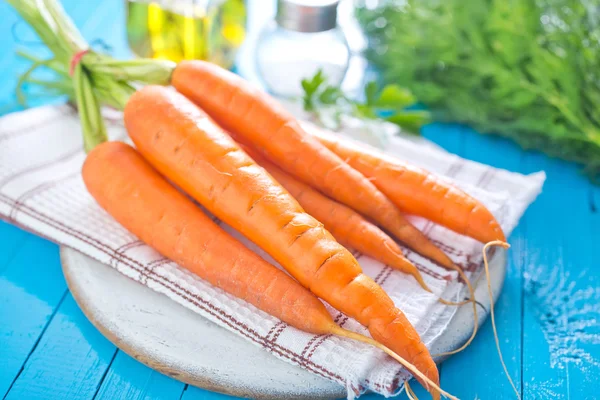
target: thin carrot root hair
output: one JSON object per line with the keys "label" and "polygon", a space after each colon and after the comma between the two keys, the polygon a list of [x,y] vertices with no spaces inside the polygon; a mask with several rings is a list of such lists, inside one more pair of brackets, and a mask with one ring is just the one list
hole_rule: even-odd
{"label": "thin carrot root hair", "polygon": [[433,294],[433,292],[429,286],[428,286],[424,280],[424,279],[420,273],[415,273],[417,274],[411,274],[411,275],[419,284],[423,290]]}
{"label": "thin carrot root hair", "polygon": [[[472,299],[472,295],[471,294],[471,298],[459,302],[455,302],[444,299],[445,298],[438,297],[437,301],[441,303],[442,304],[450,306],[461,306],[469,303],[473,301]],[[414,274],[416,275],[410,275],[415,278],[422,288],[423,289],[428,292],[434,294],[433,290],[428,286],[423,277],[419,274]]]}
{"label": "thin carrot root hair", "polygon": [[[422,288],[426,291],[430,293],[434,293],[433,292],[426,283],[422,275],[419,270],[415,267],[415,273],[409,273],[402,271],[400,271],[408,274],[413,277]],[[409,260],[405,258],[404,254],[403,254],[396,249],[391,246],[388,242],[384,242],[384,246],[391,252],[397,255],[398,256],[403,258],[410,262]]]}
{"label": "thin carrot root hair", "polygon": [[487,255],[488,248],[492,246],[499,246],[507,250],[511,245],[503,241],[497,240],[486,243],[483,248],[482,253],[484,262],[484,266],[490,303],[490,313],[495,342],[498,354],[504,371],[516,395],[517,399],[521,399],[520,394],[509,373],[503,358],[501,350],[495,321],[494,304],[493,293],[491,287],[491,280],[489,270],[489,265]]}
{"label": "thin carrot root hair", "polygon": [[[495,319],[493,294],[491,287],[491,279],[489,269],[489,263],[487,255],[487,250],[493,246],[498,246],[507,249],[511,246],[503,241],[497,240],[486,243],[482,250],[485,274],[487,283],[488,293],[490,301],[490,310],[491,320],[495,342],[497,350],[504,372],[512,387],[518,399],[520,400],[521,397],[509,373],[503,358],[500,346]],[[456,350],[434,355],[436,357],[458,353],[468,347],[475,337],[478,330],[478,321],[474,290],[469,280],[464,273],[458,266],[456,269],[464,280],[470,293],[471,299],[466,302],[473,302],[474,318],[474,327],[472,335],[463,346]],[[408,394],[408,390],[412,391],[409,386],[407,390],[407,396]]]}
{"label": "thin carrot root hair", "polygon": [[347,330],[336,325],[336,326],[332,328],[331,333],[339,336],[359,341],[373,346],[383,351],[397,361],[415,376],[419,378],[427,384],[426,390],[430,390],[430,387],[447,398],[453,400],[458,400],[458,398],[445,391],[438,385],[426,376],[415,366],[400,356],[384,345],[369,337]]}
{"label": "thin carrot root hair", "polygon": [[[474,293],[471,286],[470,282],[460,267],[454,265],[454,268],[461,276],[466,283],[469,288],[471,298],[469,299],[458,302],[453,302],[439,297],[438,301],[442,304],[450,306],[461,306],[469,303],[474,301]],[[432,289],[428,286],[423,277],[421,273],[417,270],[415,274],[410,274],[424,290],[430,293],[434,293]],[[389,250],[394,251],[387,243],[383,243]],[[405,257],[401,253],[400,256]]]}
{"label": "thin carrot root hair", "polygon": [[438,301],[443,304],[460,306],[465,304],[472,303],[473,308],[474,322],[473,330],[471,335],[467,341],[459,348],[451,351],[445,352],[438,354],[432,356],[435,357],[439,357],[451,355],[458,353],[462,351],[468,347],[475,338],[478,331],[478,322],[477,305],[475,297],[474,289],[469,279],[461,268],[453,264],[453,269],[457,271],[460,277],[464,280],[466,285],[469,292],[470,299],[461,302],[455,303],[450,302],[446,300],[440,298]]}
{"label": "thin carrot root hair", "polygon": [[[457,302],[450,301],[440,297],[438,298],[438,302],[445,305],[452,306],[462,306],[466,304],[474,302],[474,292],[471,284],[469,280],[464,273],[461,268],[456,266],[456,270],[467,285],[469,292],[470,298]],[[432,291],[427,286],[426,290]]]}
{"label": "thin carrot root hair", "polygon": [[418,400],[418,398],[410,385],[408,379],[404,384],[407,396],[409,400]]}

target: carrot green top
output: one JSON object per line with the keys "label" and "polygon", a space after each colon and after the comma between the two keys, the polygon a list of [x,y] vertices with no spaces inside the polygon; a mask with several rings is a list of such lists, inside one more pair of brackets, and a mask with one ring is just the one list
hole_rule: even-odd
{"label": "carrot green top", "polygon": [[[56,95],[65,95],[77,105],[82,126],[85,150],[88,152],[97,145],[107,140],[106,130],[100,111],[100,105],[107,105],[117,109],[123,109],[126,102],[135,89],[132,85],[134,82],[168,85],[175,64],[169,61],[161,60],[141,59],[121,61],[92,50],[72,21],[57,0],[6,0],[34,30],[53,54],[49,59],[41,59],[21,51],[16,53],[31,61],[33,65],[20,77],[17,87],[17,99],[25,106],[25,96],[22,88],[24,84],[33,84],[41,86]],[[57,75],[55,80],[41,80],[32,78],[32,73],[39,67],[49,68]]]}

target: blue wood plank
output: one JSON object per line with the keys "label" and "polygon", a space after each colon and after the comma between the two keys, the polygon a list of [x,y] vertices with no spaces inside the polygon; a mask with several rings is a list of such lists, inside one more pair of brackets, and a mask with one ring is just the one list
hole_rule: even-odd
{"label": "blue wood plank", "polygon": [[191,386],[187,386],[184,392],[182,393],[181,400],[225,400],[240,399],[242,398],[227,395],[219,393],[209,391],[195,387]]}
{"label": "blue wood plank", "polygon": [[105,379],[95,399],[96,400],[179,400],[183,392],[185,386],[183,383],[162,374],[147,367],[121,351],[119,351],[109,369]]}
{"label": "blue wood plank", "polygon": [[25,243],[29,234],[26,232],[18,228],[3,221],[0,221],[0,238],[3,238],[0,242],[0,274],[9,264],[9,263]]}
{"label": "blue wood plank", "polygon": [[69,293],[61,305],[32,354],[24,366],[23,370],[6,396],[6,400],[79,399],[86,400],[94,397],[117,350],[85,317]]}
{"label": "blue wood plank", "polygon": [[[464,149],[464,153],[458,154],[468,159],[495,167],[515,172],[523,172],[524,168],[524,152],[518,145],[508,139],[496,136],[480,134],[471,128],[463,126],[463,132],[465,144]],[[538,170],[530,172],[537,172]]]}
{"label": "blue wood plank", "polygon": [[47,325],[66,291],[66,285],[63,279],[56,245],[45,240],[3,224],[0,228],[0,241],[9,240],[13,236],[24,236],[22,246],[17,251],[0,274],[0,344],[0,396],[4,395],[20,372],[22,365],[27,359]]}
{"label": "blue wood plank", "polygon": [[[489,317],[470,347],[458,354],[453,356],[443,364],[441,378],[442,388],[461,398],[512,398],[514,392],[503,372],[496,349]],[[519,247],[525,235],[526,228],[521,224],[508,240],[514,245],[508,257],[509,263],[504,288],[495,308],[497,326],[504,358],[511,376],[518,388],[520,387],[521,345],[521,275],[522,265]],[[515,171],[521,169],[521,150],[506,141],[479,135],[467,127],[462,127],[463,143],[462,151],[455,152],[468,159]],[[430,138],[435,141],[444,134],[440,133]],[[469,383],[465,384],[465,376],[469,377]],[[476,384],[485,381],[486,385]]]}
{"label": "blue wood plank", "polygon": [[[576,166],[535,153],[527,155],[527,166],[531,169],[543,167],[549,176],[543,193],[526,216],[528,231],[525,267],[524,340],[523,380],[525,398],[566,398],[579,399],[596,398],[597,383],[600,378],[600,333],[597,328],[597,319],[600,315],[598,281],[600,274],[592,249],[596,248],[600,235],[594,223],[599,220],[590,207],[590,184],[578,171]],[[594,308],[596,312],[583,312],[585,304]],[[578,297],[584,297],[579,301],[574,301]]]}
{"label": "blue wood plank", "polygon": [[464,131],[461,125],[456,124],[440,123],[436,122],[427,125],[422,128],[422,133],[424,137],[434,142],[449,152],[461,155],[464,151]]}
{"label": "blue wood plank", "polygon": [[[489,317],[478,333],[471,346],[461,353],[454,355],[444,363],[441,382],[444,389],[461,398],[469,399],[504,398],[509,399],[515,397],[514,392],[503,371],[495,345],[491,323]],[[509,239],[513,246],[509,260],[508,271],[502,294],[495,306],[496,321],[502,352],[510,375],[518,390],[521,391],[521,303],[522,297],[521,286],[522,278],[520,273],[522,269],[522,263],[518,250],[520,242],[524,240],[526,228],[520,225]],[[467,376],[469,381],[464,381]]]}

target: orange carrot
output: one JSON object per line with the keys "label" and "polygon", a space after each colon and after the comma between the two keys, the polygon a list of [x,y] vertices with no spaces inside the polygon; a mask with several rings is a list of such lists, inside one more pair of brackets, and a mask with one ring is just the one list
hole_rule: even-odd
{"label": "orange carrot", "polygon": [[[439,382],[438,370],[428,351],[414,328],[385,292],[370,278],[364,274],[355,258],[323,228],[322,224],[306,213],[288,192],[257,164],[203,112],[181,94],[163,87],[147,86],[134,94],[128,102],[124,114],[126,128],[141,154],[160,172],[219,218],[251,240],[268,253],[304,286],[339,310],[357,320],[368,328],[373,338],[413,364],[418,370],[438,386]],[[421,378],[421,382],[439,399],[439,393]]]}
{"label": "orange carrot", "polygon": [[[314,333],[329,333],[330,317],[323,304],[286,274],[269,264],[224,231],[187,198],[173,187],[162,177],[129,145],[119,142],[106,142],[90,152],[83,167],[83,178],[88,190],[96,200],[110,215],[141,240],[162,254],[214,285],[256,306],[266,312],[302,330]],[[264,299],[279,299],[268,303]]]}
{"label": "orange carrot", "polygon": [[384,196],[367,178],[344,162],[336,155],[303,130],[296,119],[284,110],[281,105],[264,93],[256,89],[240,77],[211,63],[199,61],[185,61],[178,64],[172,75],[172,85],[197,104],[223,127],[253,146],[282,169],[341,203],[372,219],[413,250],[433,260],[446,267],[451,267],[452,261],[421,232],[409,223],[391,201]]}
{"label": "orange carrot", "polygon": [[450,396],[403,359],[384,346],[367,337],[344,329],[335,324],[322,302],[282,271],[269,264],[236,240],[218,226],[186,197],[172,186],[129,145],[119,142],[106,142],[94,148],[87,157],[83,167],[83,178],[88,190],[96,200],[110,215],[141,240],[159,252],[212,284],[299,329],[315,334],[334,334],[367,343],[378,347],[406,366],[409,370],[443,394]]}
{"label": "orange carrot", "polygon": [[430,291],[419,271],[409,260],[404,257],[400,248],[394,240],[376,226],[348,207],[328,198],[307,185],[299,181],[262,157],[250,148],[244,146],[243,150],[271,174],[298,202],[306,212],[324,224],[325,228],[333,235],[336,240],[346,247],[352,248],[395,269],[411,275],[425,290]]}
{"label": "orange carrot", "polygon": [[306,124],[305,129],[346,162],[363,174],[401,210],[406,213],[421,216],[456,232],[470,237],[484,243],[496,240],[505,241],[505,236],[499,224],[489,210],[477,200],[451,184],[420,168],[405,163],[398,159],[363,144],[344,139],[311,125]]}

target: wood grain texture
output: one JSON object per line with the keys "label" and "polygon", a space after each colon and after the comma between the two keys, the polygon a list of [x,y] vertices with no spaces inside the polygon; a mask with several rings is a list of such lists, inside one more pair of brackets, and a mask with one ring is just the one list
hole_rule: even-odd
{"label": "wood grain texture", "polygon": [[[523,321],[524,325],[523,346],[523,376],[525,397],[536,399],[548,398],[589,399],[597,397],[589,385],[600,380],[600,358],[598,329],[581,327],[588,317],[580,311],[586,303],[596,304],[594,319],[600,316],[599,297],[591,298],[583,302],[574,302],[576,297],[593,288],[598,292],[600,273],[594,253],[598,246],[597,214],[590,203],[590,186],[585,177],[580,175],[575,166],[549,159],[539,154],[532,154],[527,156],[525,168],[531,169],[540,166],[547,170],[549,178],[544,193],[526,216],[527,235],[524,256],[524,272],[527,278],[524,286]],[[551,212],[553,224],[561,229],[547,229],[541,221],[548,217]],[[578,351],[588,352],[596,364],[582,358]],[[593,331],[592,337],[576,339]]]}
{"label": "wood grain texture", "polygon": [[218,393],[214,393],[191,386],[188,386],[182,395],[180,400],[228,400],[239,399],[238,397],[234,397],[229,395]]}
{"label": "wood grain texture", "polygon": [[19,253],[21,249],[27,242],[28,234],[22,230],[14,226],[8,224],[2,221],[0,223],[3,227],[4,240],[0,241],[0,274],[3,274],[5,270],[10,264],[14,257]]}
{"label": "wood grain texture", "polygon": [[180,400],[186,385],[181,382],[167,376],[142,364],[122,351],[119,351],[111,365],[101,386],[95,399],[98,400],[115,400],[119,399],[136,400],[150,400],[154,399],[175,400]]}
{"label": "wood grain texture", "polygon": [[66,292],[66,285],[62,276],[59,259],[57,255],[57,246],[0,221],[0,231],[9,235],[0,234],[1,239],[6,237],[6,241],[13,244],[13,251],[5,250],[10,257],[4,259],[0,266],[0,395],[4,395],[12,387],[15,380],[20,376],[22,367],[38,344],[38,339],[44,332]]}
{"label": "wood grain texture", "polygon": [[70,294],[68,294],[49,324],[38,344],[25,363],[22,371],[5,397],[6,400],[39,399],[90,399],[94,397],[116,352],[116,348],[93,327],[81,312]]}
{"label": "wood grain texture", "polygon": [[[489,387],[493,387],[494,398],[511,398],[515,396],[512,388],[504,375],[494,343],[491,324],[487,322],[468,350],[448,360],[442,375],[442,385],[453,393],[460,393],[460,397],[466,399],[483,398],[487,388],[482,384],[464,385],[464,376],[473,376],[480,382],[486,382]],[[522,299],[521,287],[522,283],[522,270],[520,242],[524,233],[524,227],[521,223],[508,239],[513,246],[508,252],[508,271],[503,291],[495,309],[501,345],[508,370],[517,387],[521,387],[521,317],[515,319],[515,311],[520,310]],[[458,131],[463,143],[459,148],[453,151],[460,156],[497,167],[512,170],[519,170],[522,153],[506,140],[495,138],[484,137],[463,126],[451,124]],[[499,151],[480,151],[486,142],[493,142],[493,147]]]}

